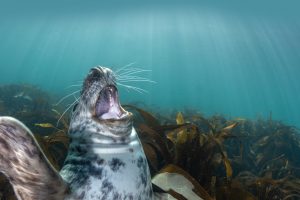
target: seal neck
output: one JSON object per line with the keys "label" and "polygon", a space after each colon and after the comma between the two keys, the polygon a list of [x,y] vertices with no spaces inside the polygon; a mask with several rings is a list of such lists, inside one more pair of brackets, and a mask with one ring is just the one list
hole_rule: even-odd
{"label": "seal neck", "polygon": [[134,149],[141,148],[141,144],[136,132],[134,128],[132,128],[131,134],[127,137],[115,139],[116,138],[106,137],[105,136],[99,137],[91,137],[91,138],[87,140],[82,138],[72,138],[72,139],[69,146],[69,154],[75,155],[80,157],[81,156],[85,156],[88,154],[94,155],[95,154],[107,154],[126,153],[130,152],[130,149]]}
{"label": "seal neck", "polygon": [[117,144],[118,143],[125,142],[132,139],[131,138],[133,126],[133,121],[131,115],[121,120],[100,120],[96,118],[90,117],[84,117],[79,119],[77,118],[71,121],[69,130],[68,134],[72,141],[77,141],[81,143],[96,143],[93,141],[103,141],[107,141],[110,143],[114,143],[115,140]]}
{"label": "seal neck", "polygon": [[123,119],[117,119],[119,120],[111,119],[104,120],[94,119],[94,120],[99,122],[101,125],[103,130],[111,134],[108,134],[115,138],[120,138],[124,137],[129,136],[132,132],[133,123],[132,114],[128,112],[128,116]]}
{"label": "seal neck", "polygon": [[102,145],[104,146],[109,145],[111,146],[116,145],[120,145],[129,144],[130,142],[138,140],[138,137],[135,129],[131,126],[127,133],[121,136],[117,137],[105,134],[102,134],[98,132],[90,131],[80,132],[80,134],[72,133],[70,138],[71,138],[70,144],[92,145]]}

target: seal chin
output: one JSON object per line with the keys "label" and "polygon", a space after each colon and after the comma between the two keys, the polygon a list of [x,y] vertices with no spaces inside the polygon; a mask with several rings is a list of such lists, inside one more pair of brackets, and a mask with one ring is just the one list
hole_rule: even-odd
{"label": "seal chin", "polygon": [[95,106],[95,118],[102,121],[102,120],[115,121],[121,120],[126,118],[130,116],[128,112],[121,107],[119,100],[118,91],[115,85],[106,85],[100,92],[97,100]]}

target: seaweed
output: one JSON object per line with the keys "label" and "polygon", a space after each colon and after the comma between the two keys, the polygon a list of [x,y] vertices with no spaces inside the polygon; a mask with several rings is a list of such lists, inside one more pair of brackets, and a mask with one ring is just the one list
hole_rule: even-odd
{"label": "seaweed", "polygon": [[[188,179],[194,186],[193,191],[204,199],[229,200],[246,200],[300,199],[300,137],[298,128],[286,125],[281,122],[273,120],[271,114],[268,119],[258,119],[252,120],[240,118],[228,119],[221,115],[215,115],[207,117],[197,111],[192,110],[178,111],[169,114],[156,111],[149,111],[135,105],[124,105],[125,108],[134,113],[134,123],[142,143],[149,165],[151,174],[154,178],[167,172],[179,174]],[[69,120],[68,114],[62,118],[58,126],[54,126],[62,113],[62,108],[53,107],[54,97],[33,86],[27,85],[0,86],[0,115],[11,115],[23,121],[33,132],[40,146],[50,161],[57,170],[61,168],[68,149],[69,139],[67,135]],[[0,174],[0,199],[15,199],[12,188],[4,176]],[[188,199],[175,190],[168,190],[167,192],[176,199]]]}
{"label": "seaweed", "polygon": [[[295,199],[299,198],[299,166],[300,140],[297,129],[293,127],[285,125],[270,118],[266,120],[248,120],[239,118],[227,120],[222,115],[217,115],[207,118],[196,112],[192,114],[190,110],[188,115],[178,112],[174,118],[169,116],[163,118],[164,124],[158,127],[154,127],[152,121],[160,121],[159,118],[155,118],[153,115],[160,116],[160,114],[152,114],[140,108],[130,107],[141,115],[135,115],[138,119],[136,120],[138,129],[142,142],[146,139],[145,152],[149,160],[153,175],[158,174],[161,167],[171,164],[181,168],[192,176],[209,194],[211,198],[218,199],[229,199],[233,200],[238,199]],[[148,139],[154,135],[160,136],[153,140]],[[205,200],[210,198],[202,196]]]}
{"label": "seaweed", "polygon": [[22,121],[25,125],[29,127],[31,131],[46,135],[53,132],[50,130],[46,130],[38,126],[33,125],[36,123],[43,123],[47,122],[55,124],[56,120],[56,117],[52,111],[53,107],[53,102],[56,98],[50,95],[39,88],[35,86],[29,85],[21,85],[13,84],[11,85],[4,85],[0,86],[0,115],[3,116],[5,115],[14,117]]}

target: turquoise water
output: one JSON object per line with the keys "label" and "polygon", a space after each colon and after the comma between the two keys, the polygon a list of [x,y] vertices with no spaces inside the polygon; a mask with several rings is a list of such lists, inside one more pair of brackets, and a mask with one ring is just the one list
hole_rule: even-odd
{"label": "turquoise water", "polygon": [[2,1],[0,7],[0,84],[17,83],[27,83],[34,84],[50,92],[63,96],[76,90],[67,86],[79,83],[91,67],[98,65],[109,66],[116,69],[133,62],[132,66],[152,70],[140,75],[157,83],[129,83],[149,91],[143,95],[120,87],[122,102],[143,102],[153,108],[175,109],[194,108],[207,115],[219,113],[229,117],[268,118],[271,111],[273,118],[300,127],[300,24],[297,9],[300,5],[292,0],[281,3],[269,1],[254,1],[242,4],[237,1],[231,1],[221,4],[214,1],[207,3],[201,1],[195,2],[166,1],[162,3],[130,1],[125,2],[117,1],[104,2],[98,1],[69,1],[29,2],[23,3],[15,1],[6,2]]}

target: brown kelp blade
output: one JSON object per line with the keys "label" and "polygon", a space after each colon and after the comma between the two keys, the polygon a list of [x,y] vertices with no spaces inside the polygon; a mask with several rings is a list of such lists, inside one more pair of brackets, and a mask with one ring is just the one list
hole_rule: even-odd
{"label": "brown kelp blade", "polygon": [[226,171],[226,174],[227,178],[231,178],[233,173],[233,172],[229,159],[226,157],[223,158],[223,159]]}
{"label": "brown kelp blade", "polygon": [[153,169],[156,173],[158,170],[158,158],[155,150],[156,148],[150,144],[146,142],[142,142],[143,149],[145,153],[150,166],[150,169]]}
{"label": "brown kelp blade", "polygon": [[216,198],[222,200],[222,199],[235,200],[257,200],[257,198],[249,192],[243,188],[243,187],[240,183],[236,181],[232,181],[227,185],[222,186],[218,188]]}
{"label": "brown kelp blade", "polygon": [[181,112],[178,112],[177,116],[176,117],[176,121],[177,125],[181,125],[185,123],[184,117],[183,116]]}
{"label": "brown kelp blade", "polygon": [[145,124],[141,124],[138,129],[139,134],[142,141],[146,143],[151,144],[151,146],[155,147],[157,151],[161,154],[167,163],[169,163],[171,160],[170,152],[168,150],[167,146],[166,139],[159,134],[155,131]]}
{"label": "brown kelp blade", "polygon": [[176,129],[183,128],[187,128],[191,126],[194,126],[190,123],[186,123],[182,124],[179,124],[181,125],[175,124],[165,125],[161,125],[157,127],[152,127],[152,129],[156,131],[161,133],[162,132],[168,131],[172,131]]}
{"label": "brown kelp blade", "polygon": [[50,123],[36,123],[33,125],[38,126],[44,128],[55,128],[55,126]]}
{"label": "brown kelp blade", "polygon": [[133,109],[139,112],[142,117],[145,121],[148,126],[153,127],[159,127],[160,125],[159,121],[151,114],[148,112],[142,109],[132,105],[123,105],[121,106],[126,107],[132,109]]}

